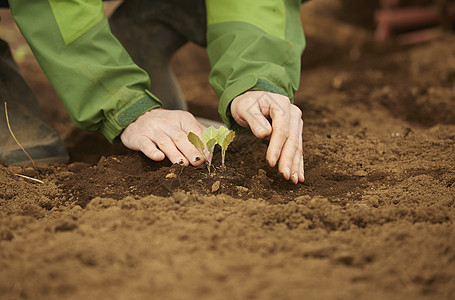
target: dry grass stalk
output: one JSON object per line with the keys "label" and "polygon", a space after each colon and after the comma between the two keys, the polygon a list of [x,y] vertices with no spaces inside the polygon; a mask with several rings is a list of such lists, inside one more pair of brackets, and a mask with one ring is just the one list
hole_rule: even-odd
{"label": "dry grass stalk", "polygon": [[38,179],[33,178],[25,175],[19,174],[13,174],[16,176],[30,180],[36,182],[43,184],[44,184],[44,182]]}
{"label": "dry grass stalk", "polygon": [[37,167],[35,163],[31,157],[19,142],[15,136],[11,128],[8,115],[7,107],[7,103],[5,100],[4,104],[5,108],[5,113],[7,125],[10,133],[13,138],[18,145],[27,156],[29,158],[33,165],[36,170],[37,168]]}

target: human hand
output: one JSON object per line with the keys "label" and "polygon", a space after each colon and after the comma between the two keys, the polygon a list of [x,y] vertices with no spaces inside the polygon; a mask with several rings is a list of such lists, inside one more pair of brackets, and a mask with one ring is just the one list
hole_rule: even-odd
{"label": "human hand", "polygon": [[296,184],[304,181],[303,140],[302,141],[303,126],[302,113],[298,107],[290,103],[289,98],[285,96],[273,93],[261,91],[249,91],[235,98],[231,103],[231,115],[238,124],[243,127],[249,127],[255,136],[262,139],[270,136],[270,141],[266,156],[269,165],[273,167],[278,163],[278,169],[283,175],[286,180],[291,180]]}
{"label": "human hand", "polygon": [[181,164],[186,166],[190,163],[195,166],[201,165],[205,161],[199,152],[188,140],[187,136],[190,131],[199,136],[205,127],[196,120],[193,115],[186,111],[172,110],[166,110],[161,108],[157,108],[146,112],[125,128],[120,137],[123,144],[130,149],[140,151],[154,161],[161,161],[166,157],[173,163]]}

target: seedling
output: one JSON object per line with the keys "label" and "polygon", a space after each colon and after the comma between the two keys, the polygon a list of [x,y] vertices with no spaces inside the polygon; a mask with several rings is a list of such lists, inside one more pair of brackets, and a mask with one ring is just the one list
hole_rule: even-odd
{"label": "seedling", "polygon": [[[203,156],[206,161],[208,162],[208,158],[205,153],[204,150],[205,150],[205,146],[204,144],[198,136],[192,132],[189,132],[187,138],[188,136],[188,139],[200,152]],[[209,174],[210,172],[210,167],[209,169]]]}
{"label": "seedling", "polygon": [[[221,146],[222,150],[222,163],[221,170],[225,171],[225,154],[226,150],[229,145],[233,140],[235,136],[235,132],[226,128],[227,127],[222,126],[218,129],[211,126],[202,131],[202,140],[195,134],[191,132],[188,135],[188,139],[201,153],[206,160],[207,161],[209,174],[211,173],[212,160],[215,147],[217,144]],[[208,156],[204,151],[207,147]]]}
{"label": "seedling", "polygon": [[[202,140],[195,134],[191,132],[188,135],[188,139],[201,153],[207,162],[209,174],[211,173],[211,163],[213,156],[213,152],[216,144],[217,134],[217,130],[212,126],[205,129],[202,133]],[[206,154],[204,150],[207,148],[208,156]]]}
{"label": "seedling", "polygon": [[221,146],[222,161],[221,170],[225,171],[225,155],[227,148],[232,141],[234,140],[235,136],[235,132],[231,130],[229,130],[225,127],[221,126],[218,131],[217,143]]}
{"label": "seedling", "polygon": [[212,126],[211,126],[207,128],[202,132],[202,140],[205,144],[209,153],[208,160],[207,159],[208,164],[209,174],[211,170],[211,163],[213,156],[214,149],[217,142],[217,138],[218,130]]}

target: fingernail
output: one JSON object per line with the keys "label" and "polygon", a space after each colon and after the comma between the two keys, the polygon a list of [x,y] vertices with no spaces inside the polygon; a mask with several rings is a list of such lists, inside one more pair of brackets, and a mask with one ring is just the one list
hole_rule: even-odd
{"label": "fingernail", "polygon": [[292,178],[292,182],[295,184],[297,184],[299,180],[296,172],[293,172],[291,178]]}
{"label": "fingernail", "polygon": [[284,172],[285,178],[288,179],[290,178],[290,171],[289,167],[285,167]]}
{"label": "fingernail", "polygon": [[277,156],[273,156],[270,161],[271,168],[272,166],[273,168],[276,164],[278,160],[278,157]]}
{"label": "fingernail", "polygon": [[154,152],[151,154],[153,160],[154,159],[158,159],[159,155],[160,155],[159,152]]}

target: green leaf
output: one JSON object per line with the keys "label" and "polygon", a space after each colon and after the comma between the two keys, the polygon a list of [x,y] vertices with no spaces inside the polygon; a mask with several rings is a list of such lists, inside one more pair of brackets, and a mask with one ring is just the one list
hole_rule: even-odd
{"label": "green leaf", "polygon": [[206,143],[207,148],[210,153],[212,153],[216,144],[217,143],[215,138],[213,138],[208,141]]}
{"label": "green leaf", "polygon": [[224,139],[221,143],[220,145],[223,149],[227,149],[227,148],[232,141],[234,140],[235,136],[235,132],[231,130],[227,133],[227,134]]}
{"label": "green leaf", "polygon": [[220,126],[218,130],[217,143],[221,146],[224,140],[229,132],[229,131],[226,127],[222,126]]}
{"label": "green leaf", "polygon": [[201,140],[197,135],[192,132],[189,132],[187,138],[188,136],[188,140],[196,147],[202,151],[205,149],[204,143]]}
{"label": "green leaf", "polygon": [[218,130],[212,126],[211,126],[207,128],[202,132],[202,141],[207,144],[211,139],[215,139],[215,141],[216,141],[218,134]]}

